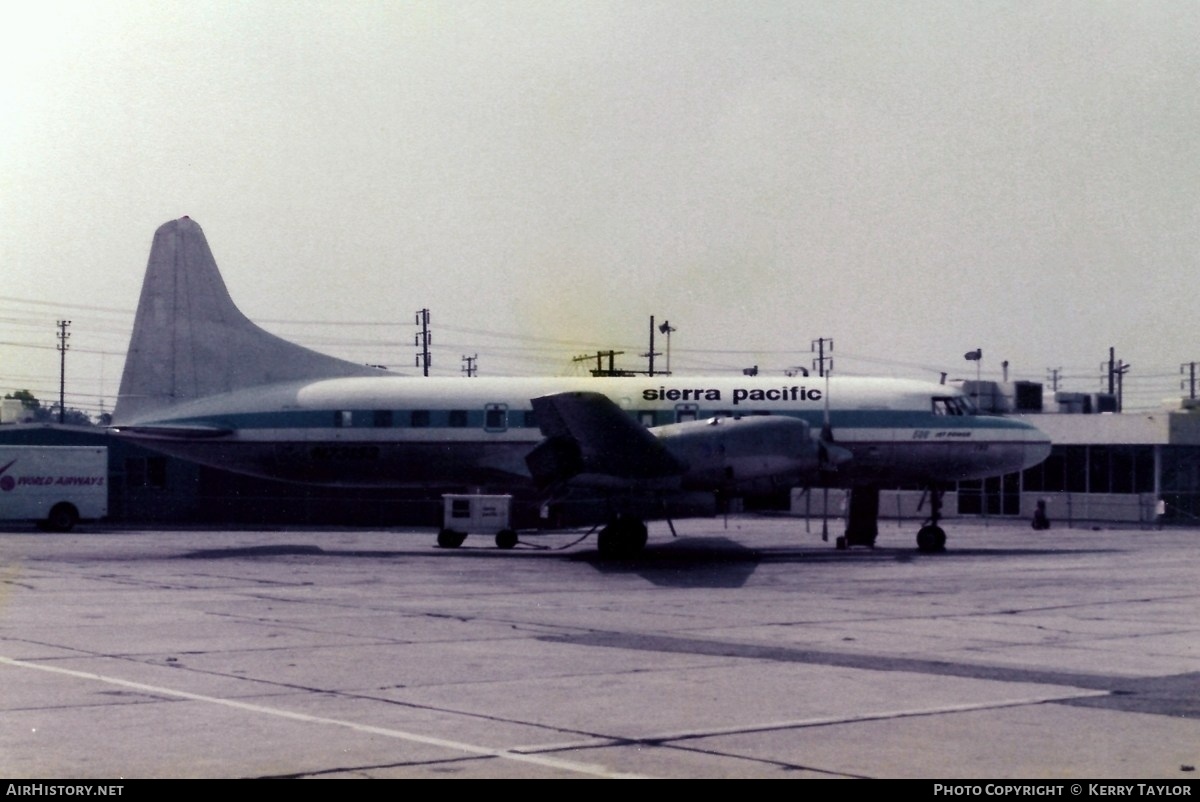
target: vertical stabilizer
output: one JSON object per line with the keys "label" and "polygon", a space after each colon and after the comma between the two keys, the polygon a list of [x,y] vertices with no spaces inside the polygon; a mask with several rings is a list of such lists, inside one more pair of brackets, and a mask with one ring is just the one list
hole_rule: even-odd
{"label": "vertical stabilizer", "polygon": [[114,423],[127,424],[157,410],[197,398],[278,382],[381,374],[377,369],[324,355],[287,341],[261,329],[238,310],[229,295],[200,226],[186,217],[163,224],[155,233],[114,414]]}

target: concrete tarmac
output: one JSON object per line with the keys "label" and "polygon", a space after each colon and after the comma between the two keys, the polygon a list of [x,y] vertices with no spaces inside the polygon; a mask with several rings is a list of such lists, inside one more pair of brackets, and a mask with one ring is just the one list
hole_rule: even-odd
{"label": "concrete tarmac", "polygon": [[676,522],[679,538],[652,522],[650,546],[638,561],[603,562],[581,532],[527,535],[509,552],[474,534],[460,550],[435,549],[432,530],[156,531],[94,527],[63,536],[10,527],[0,534],[0,772],[6,778],[288,777],[487,778],[631,777],[1029,779],[1140,778],[1193,784],[1200,746],[1200,529],[1033,531],[1025,521],[948,522],[949,551],[935,556],[915,552],[913,523],[883,522],[877,549],[840,552],[821,540],[819,520],[747,517]]}

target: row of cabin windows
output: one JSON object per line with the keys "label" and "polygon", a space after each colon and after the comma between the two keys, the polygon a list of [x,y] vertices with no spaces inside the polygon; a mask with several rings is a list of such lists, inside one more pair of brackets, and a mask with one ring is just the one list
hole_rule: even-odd
{"label": "row of cabin windows", "polygon": [[487,408],[483,411],[453,410],[444,411],[416,410],[400,412],[389,410],[375,410],[367,412],[358,412],[350,410],[341,410],[333,413],[333,425],[337,428],[363,427],[384,428],[398,427],[427,428],[436,424],[453,428],[466,428],[479,425],[488,430],[503,430],[514,424],[530,428],[537,427],[533,410],[514,412],[511,417],[507,408],[498,406]]}
{"label": "row of cabin windows", "polygon": [[[391,410],[375,410],[366,412],[349,410],[341,410],[334,413],[333,425],[338,428],[364,427],[383,428],[403,427],[416,428],[426,428],[437,425],[455,428],[481,427],[490,430],[504,430],[514,425],[526,428],[538,428],[533,410],[511,411],[500,405],[486,407],[482,412],[474,410],[451,410],[445,411],[415,410],[399,412]],[[648,427],[672,423],[696,420],[699,416],[699,410],[688,406],[665,412],[648,410],[637,412],[638,421]],[[727,409],[710,413],[707,417],[733,417],[733,413]],[[752,411],[744,414],[769,416],[769,412]]]}

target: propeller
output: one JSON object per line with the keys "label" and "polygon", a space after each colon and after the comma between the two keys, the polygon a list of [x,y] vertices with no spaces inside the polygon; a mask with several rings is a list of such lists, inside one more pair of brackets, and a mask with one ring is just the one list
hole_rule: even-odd
{"label": "propeller", "polygon": [[823,492],[822,537],[823,542],[828,542],[828,492],[832,477],[837,472],[838,466],[852,459],[851,452],[835,444],[830,412],[830,370],[825,372],[824,417],[818,441],[818,466]]}
{"label": "propeller", "polygon": [[836,473],[839,466],[852,459],[852,453],[846,449],[836,445],[830,415],[830,397],[829,384],[831,371],[826,371],[825,375],[824,410],[824,417],[818,441],[818,468],[822,475]]}

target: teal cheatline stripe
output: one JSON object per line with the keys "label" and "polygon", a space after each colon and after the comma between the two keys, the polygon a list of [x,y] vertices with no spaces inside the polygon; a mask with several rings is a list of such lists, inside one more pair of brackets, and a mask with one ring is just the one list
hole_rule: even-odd
{"label": "teal cheatline stripe", "polygon": [[[481,429],[485,427],[486,415],[483,409],[386,409],[322,410],[283,410],[181,418],[157,421],[164,424],[208,426],[237,429],[323,429],[347,427],[358,429],[456,428]],[[937,416],[927,412],[895,410],[831,410],[830,415],[833,428],[878,429],[935,428],[940,429],[1025,429],[1025,423],[996,416]],[[773,410],[770,414],[800,418],[816,428],[824,423],[824,411],[793,412]],[[518,428],[535,425],[527,416],[528,410],[510,409],[507,416],[507,427]],[[699,409],[698,417],[703,419],[719,412],[727,414],[732,410],[724,407],[719,410]],[[751,416],[756,410],[733,410],[734,415]],[[674,415],[672,410],[661,416]]]}

